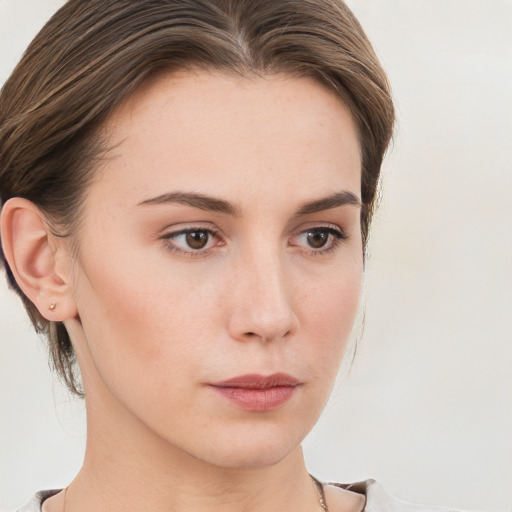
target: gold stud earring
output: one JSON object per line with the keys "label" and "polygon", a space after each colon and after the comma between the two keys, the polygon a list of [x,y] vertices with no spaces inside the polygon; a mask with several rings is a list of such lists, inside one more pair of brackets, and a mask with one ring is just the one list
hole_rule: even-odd
{"label": "gold stud earring", "polygon": [[48,309],[51,311],[54,311],[56,308],[57,304],[58,303],[55,302],[51,303]]}

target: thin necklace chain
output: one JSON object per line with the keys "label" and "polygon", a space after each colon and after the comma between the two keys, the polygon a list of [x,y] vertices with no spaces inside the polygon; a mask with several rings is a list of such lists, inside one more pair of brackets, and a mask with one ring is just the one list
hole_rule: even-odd
{"label": "thin necklace chain", "polygon": [[310,475],[315,485],[315,488],[317,492],[320,506],[323,512],[329,512],[325,496],[324,488],[323,484],[314,477]]}
{"label": "thin necklace chain", "polygon": [[[310,475],[312,479],[318,496],[320,507],[323,512],[329,512],[329,510],[326,502],[324,489],[323,484],[314,477]],[[69,485],[64,489],[64,496],[63,511],[61,512],[66,512],[66,504],[67,492]]]}
{"label": "thin necklace chain", "polygon": [[69,486],[69,485],[65,488],[64,493],[64,497],[63,512],[66,512],[66,503],[67,493]]}

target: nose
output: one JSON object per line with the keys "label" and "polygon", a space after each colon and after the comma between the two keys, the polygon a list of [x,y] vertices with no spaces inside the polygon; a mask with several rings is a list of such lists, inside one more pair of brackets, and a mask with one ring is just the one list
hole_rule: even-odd
{"label": "nose", "polygon": [[234,339],[241,341],[257,340],[267,342],[291,336],[297,328],[298,319],[294,310],[292,281],[287,275],[285,265],[277,254],[262,254],[262,250],[253,253],[238,265],[232,277],[231,302],[232,306],[228,326],[229,335]]}

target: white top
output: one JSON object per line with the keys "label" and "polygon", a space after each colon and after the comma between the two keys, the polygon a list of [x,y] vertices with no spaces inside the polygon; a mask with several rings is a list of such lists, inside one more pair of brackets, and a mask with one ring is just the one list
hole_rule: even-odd
{"label": "white top", "polygon": [[[374,480],[370,479],[365,481],[349,484],[330,484],[364,495],[366,499],[365,507],[363,512],[457,512],[457,510],[431,506],[423,506],[410,503],[400,500],[387,493],[379,483]],[[35,494],[29,502],[15,512],[41,512],[41,507],[44,500],[56,494],[62,490],[51,490],[41,491]]]}

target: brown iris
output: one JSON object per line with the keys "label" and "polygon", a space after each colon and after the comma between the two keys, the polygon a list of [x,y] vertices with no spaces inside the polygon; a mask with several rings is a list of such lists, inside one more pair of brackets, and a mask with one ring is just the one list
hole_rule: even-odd
{"label": "brown iris", "polygon": [[322,248],[327,242],[329,237],[329,233],[321,231],[309,231],[307,234],[307,241],[310,247],[317,249]]}
{"label": "brown iris", "polygon": [[208,232],[204,231],[192,231],[186,233],[186,243],[190,248],[199,250],[204,248],[208,242],[209,236]]}

